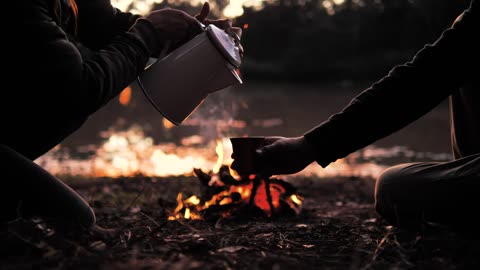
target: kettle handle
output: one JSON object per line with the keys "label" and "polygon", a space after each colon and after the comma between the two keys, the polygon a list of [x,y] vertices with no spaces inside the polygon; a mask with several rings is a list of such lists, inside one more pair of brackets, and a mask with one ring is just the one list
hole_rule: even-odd
{"label": "kettle handle", "polygon": [[[241,40],[240,36],[236,33],[232,31],[224,30],[224,31],[234,39],[235,45],[239,45]],[[202,29],[204,31],[206,30],[208,26],[203,23],[196,18],[194,18],[195,20]]]}

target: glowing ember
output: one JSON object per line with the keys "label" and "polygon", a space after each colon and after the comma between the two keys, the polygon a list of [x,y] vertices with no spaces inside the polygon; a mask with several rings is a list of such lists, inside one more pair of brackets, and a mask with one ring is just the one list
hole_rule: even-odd
{"label": "glowing ember", "polygon": [[[282,180],[274,179],[263,179],[255,175],[240,176],[233,171],[229,166],[225,165],[224,156],[225,158],[224,145],[221,140],[217,140],[216,152],[218,158],[212,174],[208,174],[199,169],[193,169],[202,186],[203,193],[198,196],[194,195],[184,200],[181,192],[177,196],[177,205],[168,219],[173,220],[182,218],[185,219],[207,219],[242,215],[248,217],[252,216],[252,212],[254,217],[263,216],[270,218],[277,214],[290,213],[299,214],[303,199],[292,185]],[[228,162],[230,165],[233,160],[229,157]]]}
{"label": "glowing ember", "polygon": [[182,218],[185,219],[213,219],[231,217],[237,218],[240,217],[264,217],[269,218],[300,213],[303,198],[290,183],[284,181],[279,179],[263,179],[257,176],[253,175],[244,178],[231,176],[229,166],[222,165],[217,174],[210,175],[205,173],[199,169],[194,170],[197,177],[203,187],[203,192],[199,195],[194,195],[184,200],[181,192],[177,197],[177,205],[168,219],[173,220]]}

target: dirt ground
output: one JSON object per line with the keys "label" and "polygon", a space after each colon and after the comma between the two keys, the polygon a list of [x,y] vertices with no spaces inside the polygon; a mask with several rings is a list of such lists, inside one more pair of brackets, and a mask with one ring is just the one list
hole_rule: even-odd
{"label": "dirt ground", "polygon": [[91,233],[78,235],[70,231],[62,232],[48,221],[19,219],[8,224],[3,224],[0,231],[0,269],[180,269],[408,269],[475,269],[479,264],[480,248],[474,235],[462,236],[447,231],[435,231],[414,235],[402,233],[387,225],[375,212],[373,206],[373,180],[356,178],[317,179],[311,178],[286,179],[295,185],[304,198],[302,212],[297,216],[279,217],[273,220],[249,217],[223,218],[212,221],[190,220],[167,220],[169,212],[176,207],[176,193],[195,194],[200,191],[198,181],[195,177],[156,178],[135,177],[131,179],[68,179],[66,180],[89,201],[97,214],[98,224],[106,228],[116,228],[121,232],[117,235],[105,238]]}

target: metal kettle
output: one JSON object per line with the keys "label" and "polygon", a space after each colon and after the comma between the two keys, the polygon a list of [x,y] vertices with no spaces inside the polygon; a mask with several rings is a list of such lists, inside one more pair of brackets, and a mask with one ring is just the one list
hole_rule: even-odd
{"label": "metal kettle", "polygon": [[167,55],[159,58],[151,64],[147,64],[145,70],[138,76],[137,81],[148,99],[163,116],[175,125],[179,125],[201,105],[210,94],[237,84],[243,83],[239,73],[241,61],[239,37],[232,33],[228,33],[212,24],[205,26],[201,24],[203,32]]}

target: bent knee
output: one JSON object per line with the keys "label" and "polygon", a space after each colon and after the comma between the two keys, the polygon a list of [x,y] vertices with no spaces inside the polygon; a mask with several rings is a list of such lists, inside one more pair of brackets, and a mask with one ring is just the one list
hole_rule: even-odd
{"label": "bent knee", "polygon": [[80,218],[80,222],[84,227],[89,228],[95,225],[96,223],[96,218],[94,210],[90,207],[88,207]]}
{"label": "bent knee", "polygon": [[386,198],[390,197],[389,194],[395,187],[400,184],[405,177],[401,170],[396,166],[395,167],[391,167],[383,171],[378,177],[376,181],[375,188],[375,200],[376,204],[383,202]]}
{"label": "bent knee", "polygon": [[382,216],[388,219],[395,215],[395,207],[399,202],[398,196],[408,196],[409,185],[412,181],[411,182],[413,175],[405,168],[409,165],[405,164],[391,167],[383,171],[376,180],[374,198],[375,196],[375,208],[378,213]]}
{"label": "bent knee", "polygon": [[419,163],[412,163],[408,164],[404,164],[392,167],[384,171],[377,179],[375,189],[375,208],[378,214],[386,220],[392,225],[408,228],[417,228],[421,221],[421,214],[423,210],[423,198],[428,191],[426,187],[429,181],[430,177],[427,173],[422,172],[421,168],[423,168],[427,165]]}

